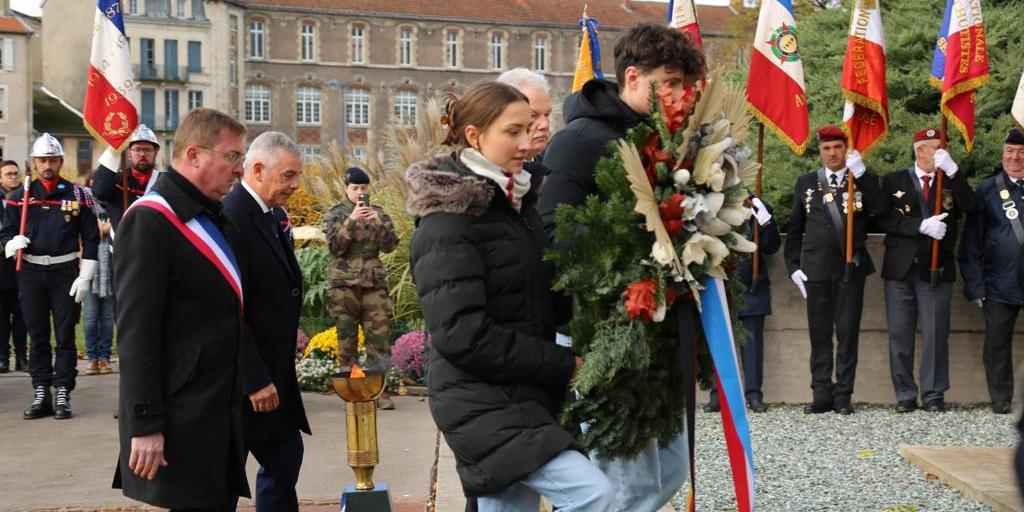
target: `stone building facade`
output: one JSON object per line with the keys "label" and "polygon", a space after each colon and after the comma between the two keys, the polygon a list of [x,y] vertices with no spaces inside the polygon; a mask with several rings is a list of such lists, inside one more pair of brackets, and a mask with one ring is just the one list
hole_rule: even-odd
{"label": "stone building facade", "polygon": [[[406,0],[358,0],[338,3],[327,0],[249,0],[244,23],[245,66],[243,119],[253,134],[272,129],[294,135],[306,155],[316,154],[332,141],[339,141],[344,149],[359,158],[376,147],[382,128],[392,120],[411,126],[427,101],[451,90],[457,93],[478,80],[496,77],[502,71],[522,66],[543,73],[551,83],[556,125],[560,124],[561,105],[571,86],[581,34],[577,24],[586,2],[589,16],[599,20],[602,68],[609,77],[614,77],[613,54],[614,42],[625,29],[641,21],[664,22],[667,6],[663,3],[610,0],[524,0],[494,3],[465,0],[442,2]],[[729,45],[728,20],[735,12],[729,7],[700,6],[698,14],[709,55]]]}
{"label": "stone building facade", "polygon": [[29,26],[10,12],[7,0],[0,0],[0,160],[16,160],[20,165],[27,160],[32,128],[32,113],[31,109],[32,87],[32,68],[29,56],[29,46],[33,33]]}

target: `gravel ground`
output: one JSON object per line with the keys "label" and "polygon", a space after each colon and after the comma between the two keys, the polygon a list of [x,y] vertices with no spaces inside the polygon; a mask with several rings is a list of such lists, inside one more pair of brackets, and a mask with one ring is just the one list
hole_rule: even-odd
{"label": "gravel ground", "polygon": [[[880,512],[989,511],[989,507],[972,500],[934,478],[927,478],[925,473],[899,455],[897,447],[907,445],[1011,446],[1015,444],[1014,415],[994,415],[987,406],[955,406],[944,414],[917,412],[897,416],[892,406],[858,405],[855,414],[846,417],[831,413],[805,416],[800,405],[775,405],[765,414],[750,414],[757,483],[756,505],[759,511],[876,511]],[[720,416],[697,410],[697,511],[734,511],[736,507]],[[681,510],[685,492],[674,499],[676,510]]]}

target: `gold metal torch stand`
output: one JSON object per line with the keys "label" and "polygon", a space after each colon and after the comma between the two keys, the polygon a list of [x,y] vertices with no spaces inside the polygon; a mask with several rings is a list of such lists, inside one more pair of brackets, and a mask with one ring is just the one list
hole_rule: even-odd
{"label": "gold metal torch stand", "polygon": [[341,511],[346,512],[391,512],[389,492],[387,484],[373,482],[373,472],[379,461],[376,416],[376,398],[383,392],[385,377],[383,373],[367,372],[364,377],[352,378],[349,371],[331,375],[334,392],[345,402],[346,414],[348,461],[356,477],[356,484],[344,486],[341,501]]}

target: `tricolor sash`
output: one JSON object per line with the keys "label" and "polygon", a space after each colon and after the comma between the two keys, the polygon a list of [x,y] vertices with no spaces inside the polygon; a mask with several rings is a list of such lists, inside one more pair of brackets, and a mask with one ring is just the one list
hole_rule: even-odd
{"label": "tricolor sash", "polygon": [[240,309],[243,302],[242,282],[237,262],[224,236],[213,222],[206,215],[200,214],[187,222],[182,222],[165,199],[156,192],[151,191],[133,203],[125,213],[125,216],[137,207],[146,207],[155,210],[163,215],[219,272],[225,279],[238,298]]}

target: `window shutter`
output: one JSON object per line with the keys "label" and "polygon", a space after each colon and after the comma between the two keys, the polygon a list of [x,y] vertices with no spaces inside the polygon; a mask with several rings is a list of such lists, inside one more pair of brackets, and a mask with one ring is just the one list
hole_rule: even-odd
{"label": "window shutter", "polygon": [[2,50],[3,52],[3,69],[8,70],[14,69],[14,58],[13,39],[9,38],[5,38],[2,40],[3,46]]}

